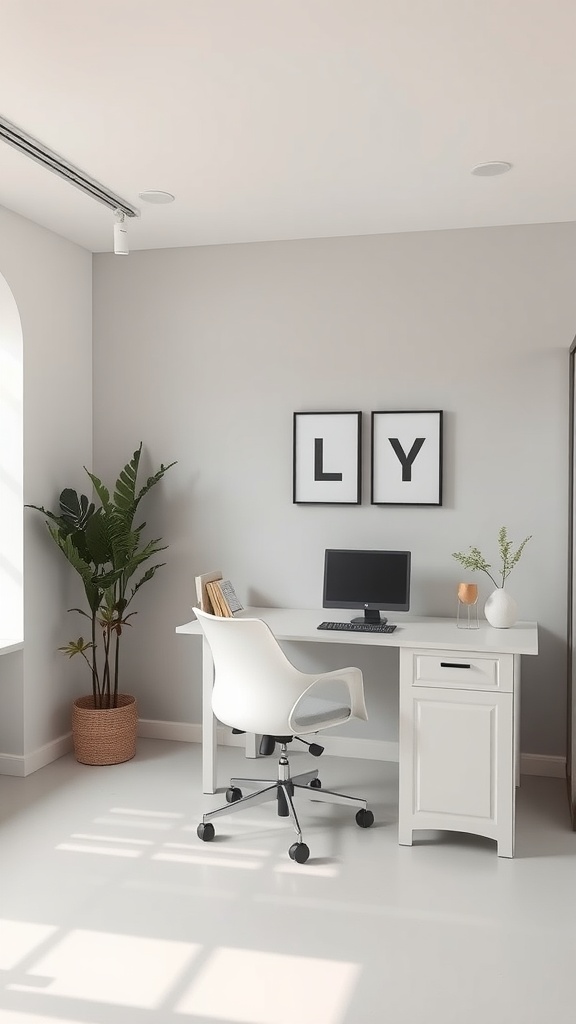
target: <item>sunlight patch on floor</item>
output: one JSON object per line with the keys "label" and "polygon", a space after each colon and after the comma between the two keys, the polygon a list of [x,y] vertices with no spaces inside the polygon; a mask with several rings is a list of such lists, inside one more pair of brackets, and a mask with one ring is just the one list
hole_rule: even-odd
{"label": "sunlight patch on floor", "polygon": [[[223,817],[221,822],[214,828],[221,827],[223,833],[229,833],[233,832],[249,834],[253,831],[261,833],[273,830],[283,829],[289,832],[290,828],[287,824],[287,818],[281,817],[278,821],[278,816],[268,815],[264,814],[259,818],[250,818],[243,813],[235,815],[231,812],[230,818]],[[183,825],[181,831],[196,831],[197,825]]]}
{"label": "sunlight patch on floor", "polygon": [[17,1012],[13,1010],[0,1010],[0,1024],[86,1024],[86,1022],[66,1016],[65,1018],[51,1016]]}
{"label": "sunlight patch on floor", "polygon": [[[272,850],[246,848],[238,847],[225,843],[225,849],[221,850],[217,847],[212,846],[213,851],[219,853],[221,852],[227,855],[245,855],[263,857],[271,856]],[[164,848],[191,850],[198,851],[198,844],[189,844],[174,842],[166,842],[162,844]]]}
{"label": "sunlight patch on floor", "polygon": [[312,1021],[316,1024],[342,1024],[361,971],[359,964],[308,957],[222,947],[214,952],[175,1007],[175,1012],[239,1024],[292,1024],[300,1020]]}
{"label": "sunlight patch on floor", "polygon": [[129,849],[125,847],[120,848],[107,846],[93,846],[85,844],[75,843],[61,843],[56,846],[56,849],[61,851],[79,853],[90,853],[102,856],[113,856],[127,858],[138,858],[142,856],[142,850]]}
{"label": "sunlight patch on floor", "polygon": [[111,825],[117,828],[119,826],[131,828],[152,830],[157,831],[166,831],[173,828],[173,822],[164,820],[153,820],[139,821],[134,818],[97,817],[93,819],[93,823],[97,825]]}
{"label": "sunlight patch on floor", "polygon": [[17,921],[2,919],[0,923],[0,969],[6,971],[14,969],[24,957],[28,956],[34,949],[52,935],[58,929],[54,926],[39,924],[32,922]]}
{"label": "sunlight patch on floor", "polygon": [[110,813],[124,815],[132,815],[140,817],[163,819],[182,819],[185,815],[180,812],[172,812],[156,811],[144,809],[127,808],[121,807],[114,807],[110,809]]}
{"label": "sunlight patch on floor", "polygon": [[98,841],[119,843],[143,846],[150,846],[154,845],[154,841],[149,839],[130,838],[106,835],[102,834],[80,833],[73,833],[71,838],[77,840]]}
{"label": "sunlight patch on floor", "polygon": [[200,851],[198,853],[192,852],[187,854],[178,852],[159,852],[153,855],[152,860],[156,861],[188,864],[193,865],[205,865],[223,868],[229,868],[245,870],[258,870],[262,865],[262,860],[250,861],[220,857],[211,856]]}
{"label": "sunlight patch on floor", "polygon": [[[39,958],[27,972],[35,978],[46,978],[48,983],[42,989],[42,997],[55,996],[148,1009],[159,1006],[182,973],[197,955],[201,947],[196,944],[126,935],[82,930],[73,930],[62,937],[49,952]],[[31,979],[30,984],[12,983],[7,985],[7,990],[38,993],[38,984]]]}
{"label": "sunlight patch on floor", "polygon": [[286,858],[286,861],[279,863],[274,867],[274,871],[281,874],[310,875],[317,877],[326,877],[332,878],[337,877],[340,872],[337,864],[332,864],[308,862],[303,864],[299,864]]}

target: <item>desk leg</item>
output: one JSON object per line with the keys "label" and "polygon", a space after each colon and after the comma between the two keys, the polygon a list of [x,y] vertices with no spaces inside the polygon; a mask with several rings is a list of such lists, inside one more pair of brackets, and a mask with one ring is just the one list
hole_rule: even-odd
{"label": "desk leg", "polygon": [[510,826],[506,828],[506,835],[500,837],[497,841],[497,856],[505,858],[513,858],[515,851],[515,827],[513,821]]}
{"label": "desk leg", "polygon": [[413,846],[413,830],[412,826],[413,810],[413,759],[414,755],[412,679],[413,671],[413,651],[399,650],[399,712],[399,792],[398,845]]}
{"label": "desk leg", "polygon": [[257,758],[259,753],[259,746],[261,738],[260,735],[248,733],[246,734],[245,747],[245,756],[248,758]]}
{"label": "desk leg", "polygon": [[399,845],[408,846],[413,846],[413,830],[399,823],[398,837],[398,841]]}
{"label": "desk leg", "polygon": [[520,724],[521,669],[521,661],[520,656],[516,655],[514,657],[514,748],[514,759],[515,781],[516,788],[521,785],[521,773]]}
{"label": "desk leg", "polygon": [[214,678],[213,658],[207,641],[203,636],[202,641],[202,776],[204,793],[212,793],[216,792],[217,747],[216,720],[212,711],[212,694]]}

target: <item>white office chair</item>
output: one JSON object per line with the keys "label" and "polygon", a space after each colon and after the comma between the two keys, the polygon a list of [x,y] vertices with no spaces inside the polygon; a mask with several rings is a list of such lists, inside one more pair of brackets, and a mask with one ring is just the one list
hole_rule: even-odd
{"label": "white office chair", "polygon": [[[296,790],[312,799],[357,807],[356,822],[362,829],[373,825],[374,817],[363,799],[323,790],[316,770],[291,777],[286,745],[296,738],[338,725],[352,718],[367,720],[361,670],[355,667],[318,674],[304,673],[296,669],[286,657],[268,626],[260,618],[218,618],[194,607],[195,613],[212,652],[215,672],[212,706],[215,716],[235,731],[262,735],[261,753],[272,753],[277,741],[281,746],[277,780],[233,778],[226,793],[227,805],[205,814],[197,830],[198,837],[206,842],[213,839],[215,832],[211,820],[221,815],[276,799],[280,816],[291,816],[298,840],[289,849],[290,858],[303,864],[309,857],[309,848],[304,842],[292,798]],[[347,691],[347,700],[343,703],[312,694],[322,684],[323,691],[330,682],[337,689]],[[302,740],[317,757],[324,748]],[[243,797],[240,786],[257,787],[257,792]]]}

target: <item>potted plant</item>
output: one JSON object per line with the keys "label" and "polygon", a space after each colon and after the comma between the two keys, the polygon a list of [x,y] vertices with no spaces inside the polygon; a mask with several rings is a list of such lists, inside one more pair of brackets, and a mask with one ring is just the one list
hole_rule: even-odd
{"label": "potted plant", "polygon": [[[504,525],[498,532],[498,544],[501,561],[501,569],[494,570],[495,576],[491,573],[492,566],[485,558],[477,547],[471,546],[468,553],[454,552],[453,557],[459,561],[464,567],[472,571],[482,571],[488,576],[496,588],[487,599],[484,608],[486,618],[491,625],[500,628],[506,628],[514,625],[517,617],[517,606],[515,600],[504,588],[505,582],[520,558],[526,544],[531,538],[532,534],[525,538],[514,552],[513,544],[507,534],[507,529]],[[501,579],[497,582],[495,575]]]}
{"label": "potted plant", "polygon": [[87,496],[67,487],[60,493],[58,514],[36,505],[27,505],[43,514],[51,537],[81,578],[88,608],[71,608],[89,621],[89,638],[81,636],[58,649],[71,658],[79,655],[86,663],[91,674],[92,694],[76,699],[73,704],[72,727],[75,755],[80,762],[90,764],[114,764],[133,758],[136,749],[137,709],[135,696],[120,692],[120,651],[123,632],[135,612],[128,609],[138,591],[165,563],[157,562],[138,575],[144,564],[166,548],[158,539],[145,541],[141,538],[146,523],[133,524],[141,500],[175,463],[161,467],[138,489],[138,476],[142,447],[142,442],[118,476],[112,494],[99,478],[85,468],[100,502],[99,508]]}

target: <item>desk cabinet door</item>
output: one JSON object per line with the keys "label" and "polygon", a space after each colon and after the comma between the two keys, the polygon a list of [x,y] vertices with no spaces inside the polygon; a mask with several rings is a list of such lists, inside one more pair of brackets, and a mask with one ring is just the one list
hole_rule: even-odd
{"label": "desk cabinet door", "polygon": [[509,822],[513,812],[514,779],[512,745],[513,717],[513,694],[414,686],[404,690],[401,700],[401,742],[400,817],[414,829],[448,829],[479,834],[499,839],[499,822]]}

